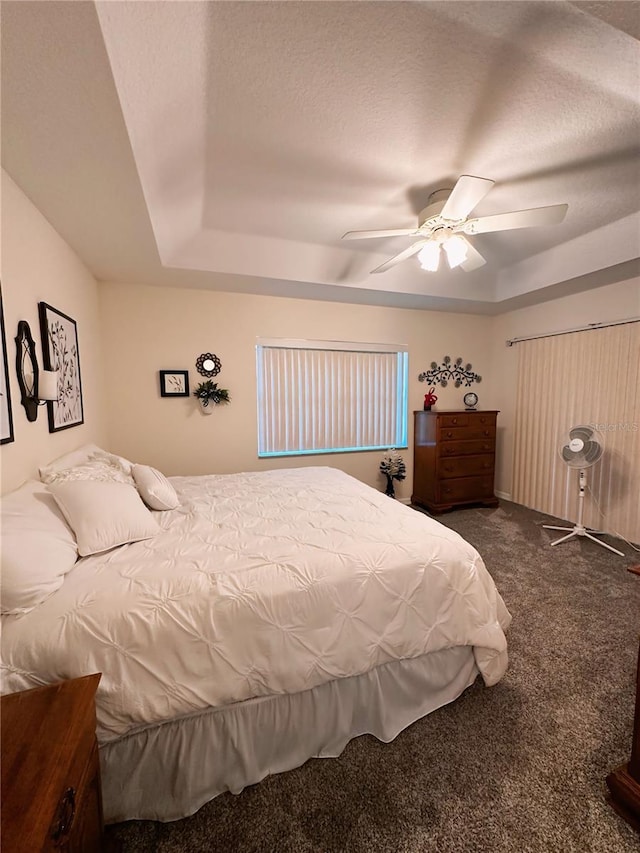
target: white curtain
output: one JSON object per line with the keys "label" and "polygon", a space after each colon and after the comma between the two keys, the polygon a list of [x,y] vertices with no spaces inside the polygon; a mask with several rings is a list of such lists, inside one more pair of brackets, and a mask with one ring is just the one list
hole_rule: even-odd
{"label": "white curtain", "polygon": [[559,457],[558,450],[573,425],[584,424],[596,427],[604,444],[604,454],[598,463],[587,471],[588,488],[585,503],[585,525],[620,535],[633,542],[640,542],[640,323],[628,324],[517,343],[519,362],[515,435],[513,499],[517,502],[572,522],[577,519],[578,471],[569,468]]}
{"label": "white curtain", "polygon": [[331,349],[258,346],[258,393],[259,455],[333,450],[398,447],[406,445],[406,352],[347,351]]}

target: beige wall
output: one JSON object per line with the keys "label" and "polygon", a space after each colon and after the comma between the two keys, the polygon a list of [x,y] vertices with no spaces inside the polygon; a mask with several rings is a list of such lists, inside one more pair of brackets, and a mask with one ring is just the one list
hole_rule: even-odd
{"label": "beige wall", "polygon": [[[490,408],[495,402],[490,366],[491,350],[491,318],[270,297],[108,283],[100,291],[110,448],[126,457],[158,467],[168,474],[198,474],[308,465],[333,465],[380,489],[383,483],[378,471],[380,452],[369,452],[261,460],[257,456],[257,432],[255,346],[258,336],[398,343],[409,345],[409,410],[422,409],[425,386],[416,376],[447,354],[470,362],[484,380],[476,387],[483,407]],[[210,417],[200,413],[194,398],[160,398],[157,372],[161,369],[189,369],[192,390],[200,378],[195,369],[195,359],[203,351],[215,352],[223,361],[218,383],[231,391],[232,404],[218,407]],[[438,389],[438,408],[461,408],[463,389]],[[397,489],[398,498],[408,498],[411,493],[412,450],[403,453],[410,476]],[[410,449],[413,441],[411,416],[409,442]]]}
{"label": "beige wall", "polygon": [[[508,313],[494,318],[492,332],[492,383],[496,386],[495,395],[496,404],[500,411],[499,421],[500,425],[497,458],[496,488],[504,497],[510,497],[512,484],[516,390],[518,346],[506,347],[505,341],[513,338],[569,329],[593,323],[605,322],[640,316],[640,279],[633,279]],[[544,395],[544,387],[539,392]]]}
{"label": "beige wall", "polygon": [[[106,435],[104,427],[99,318],[98,313],[98,286],[94,278],[64,240],[60,237],[7,174],[2,170],[2,237],[1,274],[15,441],[0,448],[2,493],[14,488],[26,479],[37,476],[37,468],[44,463],[87,442],[105,443]],[[84,425],[49,434],[46,407],[40,407],[37,422],[28,422],[20,400],[15,368],[15,338],[18,320],[28,320],[35,341],[38,361],[42,366],[42,356],[37,305],[38,301],[45,301],[74,318],[78,325],[78,333],[84,408]]]}
{"label": "beige wall", "polygon": [[[626,281],[493,318],[214,292],[116,284],[97,284],[84,265],[4,171],[2,175],[2,283],[16,442],[1,447],[2,492],[35,475],[38,466],[91,440],[138,461],[152,463],[169,474],[227,472],[299,465],[334,465],[379,488],[383,483],[378,474],[379,452],[370,452],[262,460],[257,459],[255,344],[259,336],[407,343],[410,355],[410,411],[421,408],[426,386],[416,376],[446,354],[470,361],[484,381],[476,387],[481,408],[500,408],[496,490],[508,497],[511,491],[517,348],[504,346],[508,338],[640,315],[640,280]],[[85,425],[50,435],[44,407],[36,423],[28,423],[20,403],[14,365],[17,320],[29,320],[41,362],[37,301],[49,302],[78,321],[85,419]],[[196,355],[209,350],[218,354],[224,363],[219,383],[231,391],[233,402],[208,416],[201,415],[194,399],[164,399],[159,396],[158,373],[160,369],[189,369],[192,388],[200,378],[195,369]],[[463,389],[438,389],[438,408],[461,407]],[[410,476],[397,489],[399,498],[411,495],[412,421],[410,417],[409,449],[404,454]]]}

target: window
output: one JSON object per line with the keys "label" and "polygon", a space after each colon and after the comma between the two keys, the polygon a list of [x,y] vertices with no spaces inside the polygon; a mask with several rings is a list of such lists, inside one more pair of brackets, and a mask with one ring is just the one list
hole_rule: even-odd
{"label": "window", "polygon": [[407,446],[407,413],[408,353],[406,346],[320,341],[260,339],[257,346],[258,414],[258,453],[260,457],[382,449]]}

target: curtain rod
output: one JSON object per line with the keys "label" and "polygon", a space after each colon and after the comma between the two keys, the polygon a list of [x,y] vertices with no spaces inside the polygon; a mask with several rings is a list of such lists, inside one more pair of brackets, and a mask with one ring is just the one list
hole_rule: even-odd
{"label": "curtain rod", "polygon": [[628,319],[599,323],[594,323],[562,331],[541,334],[510,339],[505,342],[506,346],[510,347],[517,343],[526,341],[558,336],[583,331],[600,329],[608,327],[640,322],[640,317],[636,317]]}

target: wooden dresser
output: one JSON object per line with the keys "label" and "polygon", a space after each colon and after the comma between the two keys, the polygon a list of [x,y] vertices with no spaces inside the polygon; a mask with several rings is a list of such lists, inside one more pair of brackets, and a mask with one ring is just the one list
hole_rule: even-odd
{"label": "wooden dresser", "polygon": [[68,851],[83,853],[103,850],[103,822],[94,697],[100,676],[96,674],[1,697],[0,704],[2,733],[1,750],[1,840],[3,853],[18,851]]}
{"label": "wooden dresser", "polygon": [[436,514],[460,505],[479,503],[485,506],[498,506],[498,501],[494,494],[495,452],[497,411],[418,411],[414,412],[414,472],[412,502],[425,507]]}

